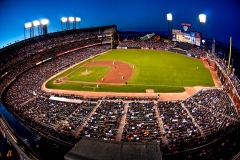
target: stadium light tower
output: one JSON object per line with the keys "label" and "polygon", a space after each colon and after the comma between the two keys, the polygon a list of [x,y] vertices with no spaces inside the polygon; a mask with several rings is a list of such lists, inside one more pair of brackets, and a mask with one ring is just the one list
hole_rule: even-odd
{"label": "stadium light tower", "polygon": [[63,31],[63,23],[66,23],[66,30],[68,30],[68,18],[64,17],[62,17],[61,20],[61,27]]}
{"label": "stadium light tower", "polygon": [[47,19],[41,19],[42,32],[43,34],[44,35],[48,33],[47,25],[49,24],[49,20]]}
{"label": "stadium light tower", "polygon": [[[79,17],[71,17],[73,16],[66,18],[68,17],[62,17],[61,20],[61,26],[62,30],[64,30],[63,23],[66,23],[66,30],[75,29],[77,29],[77,21],[79,23],[79,27],[80,29],[80,24],[81,18]],[[71,29],[71,23],[73,24],[72,27],[73,26]]]}
{"label": "stadium light tower", "polygon": [[73,23],[73,29],[77,28],[76,27],[75,17],[74,19],[74,17],[70,17],[68,18],[69,24],[69,30],[71,27],[70,26],[70,22]]}
{"label": "stadium light tower", "polygon": [[34,35],[34,31],[33,24],[30,22],[26,23],[24,25],[24,39],[26,39],[25,31],[26,32],[25,30],[29,28],[30,30],[30,37],[33,37]]}
{"label": "stadium light tower", "polygon": [[76,22],[80,23],[79,24],[79,28],[80,28],[80,24],[81,18],[79,17],[77,17],[75,18]]}
{"label": "stadium light tower", "polygon": [[206,48],[207,44],[207,37],[206,22],[206,15],[204,14],[199,14],[199,20],[201,24],[201,32],[203,41],[201,42],[205,43],[203,45],[205,46],[205,50],[207,50],[207,46]]}
{"label": "stadium light tower", "polygon": [[173,14],[169,13],[167,14],[168,28],[168,44],[170,42],[170,38],[171,32],[173,28],[172,18],[173,20],[172,15]]}
{"label": "stadium light tower", "polygon": [[34,22],[33,20],[33,25],[34,27],[38,27],[38,35],[42,35],[42,26],[40,22],[41,21],[36,20]]}
{"label": "stadium light tower", "polygon": [[167,14],[168,28],[168,40],[170,40],[170,32],[173,27],[172,26],[172,18],[173,20],[172,15],[173,14],[169,13]]}
{"label": "stadium light tower", "polygon": [[199,17],[200,22],[202,23],[206,23],[206,15],[204,14],[200,14]]}

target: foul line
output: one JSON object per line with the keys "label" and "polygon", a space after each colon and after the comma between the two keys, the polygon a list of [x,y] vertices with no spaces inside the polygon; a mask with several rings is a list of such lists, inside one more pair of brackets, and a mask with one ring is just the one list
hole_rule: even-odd
{"label": "foul line", "polygon": [[95,89],[96,87],[84,86],[82,87],[85,88],[91,88]]}

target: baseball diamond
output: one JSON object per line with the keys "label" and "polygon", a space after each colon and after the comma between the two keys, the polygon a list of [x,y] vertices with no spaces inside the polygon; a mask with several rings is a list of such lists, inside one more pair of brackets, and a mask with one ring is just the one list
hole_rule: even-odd
{"label": "baseball diamond", "polygon": [[[66,70],[46,83],[46,87],[49,89],[59,89],[80,91],[115,92],[129,92],[144,93],[149,88],[153,89],[155,93],[172,92],[183,92],[185,87],[192,87],[196,86],[209,87],[213,87],[214,85],[210,71],[205,66],[202,61],[173,53],[164,51],[140,50],[128,50],[124,52],[123,50],[112,50],[106,53],[101,54],[90,60],[88,60]],[[53,84],[57,79],[62,79],[61,83]],[[101,86],[97,89],[93,87],[97,84]],[[89,88],[82,88],[87,84],[89,84]],[[90,73],[86,74],[86,67]],[[200,66],[198,70],[196,70],[196,66]],[[103,69],[104,66],[110,69]]]}

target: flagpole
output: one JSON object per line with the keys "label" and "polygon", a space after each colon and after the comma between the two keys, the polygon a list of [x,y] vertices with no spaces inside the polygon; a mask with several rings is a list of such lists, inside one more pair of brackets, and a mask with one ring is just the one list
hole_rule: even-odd
{"label": "flagpole", "polygon": [[232,37],[230,37],[230,49],[229,53],[228,66],[227,75],[229,72],[230,65],[231,55],[231,51],[232,41]]}

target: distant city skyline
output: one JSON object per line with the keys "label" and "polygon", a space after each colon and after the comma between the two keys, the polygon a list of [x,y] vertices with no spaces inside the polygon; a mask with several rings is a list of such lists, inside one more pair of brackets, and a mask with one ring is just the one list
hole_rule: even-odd
{"label": "distant city skyline", "polygon": [[[188,0],[183,1],[173,0],[170,2],[166,0],[161,0],[157,1],[153,0],[115,0],[111,1],[105,0],[91,0],[87,1],[75,0],[68,1],[64,0],[60,1],[52,0],[49,1],[45,0],[38,1],[34,0],[24,0],[20,1],[16,0],[0,0],[0,17],[1,21],[0,40],[0,48],[16,41],[17,40],[24,40],[24,24],[28,22],[45,18],[49,19],[48,31],[51,32],[61,31],[61,17],[80,17],[81,19],[80,26],[84,28],[116,24],[118,30],[151,31],[167,31],[167,25],[166,13],[172,13],[173,17],[173,25],[175,29],[178,24],[185,23],[189,23],[196,26],[196,30],[200,30],[200,23],[198,17],[198,15],[202,13],[207,15],[206,25],[208,38],[215,39],[229,45],[229,37],[231,36],[233,40],[233,46],[240,49],[240,32],[238,32],[240,25],[239,17],[240,13],[240,1],[236,0],[232,0],[228,1],[224,0],[220,0],[216,2],[204,0],[198,3]],[[26,34],[29,39],[29,32],[27,29]],[[34,32],[38,32],[36,28]]]}

